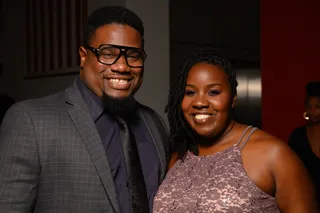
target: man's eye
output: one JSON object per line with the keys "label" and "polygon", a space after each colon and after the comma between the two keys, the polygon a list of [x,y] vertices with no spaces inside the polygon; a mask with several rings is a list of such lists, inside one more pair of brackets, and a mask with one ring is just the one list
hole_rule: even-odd
{"label": "man's eye", "polygon": [[138,59],[140,56],[137,54],[130,54],[132,55],[128,55],[127,58]]}
{"label": "man's eye", "polygon": [[106,54],[101,54],[102,57],[107,58],[114,58],[118,56],[114,54],[108,54],[104,53]]}

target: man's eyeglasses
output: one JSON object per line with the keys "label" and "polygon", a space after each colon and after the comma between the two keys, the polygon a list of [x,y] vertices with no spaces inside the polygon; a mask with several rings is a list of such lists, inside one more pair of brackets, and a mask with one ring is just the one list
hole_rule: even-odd
{"label": "man's eyeglasses", "polygon": [[145,60],[147,56],[144,50],[139,48],[115,45],[107,44],[102,44],[98,47],[100,48],[95,48],[88,46],[87,49],[91,50],[96,56],[99,62],[106,65],[111,65],[117,62],[117,60],[122,56],[120,55],[124,54],[126,61],[127,65],[130,67],[135,68],[139,68],[143,67],[144,63]]}

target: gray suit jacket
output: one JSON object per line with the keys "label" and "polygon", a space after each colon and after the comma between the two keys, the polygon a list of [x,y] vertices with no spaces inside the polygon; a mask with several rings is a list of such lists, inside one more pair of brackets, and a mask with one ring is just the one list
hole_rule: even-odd
{"label": "gray suit jacket", "polygon": [[[83,99],[75,83],[63,92],[61,92],[41,99],[19,102],[9,109],[1,127],[0,138],[0,213],[26,212],[57,213],[100,213],[104,212],[119,213],[119,207],[114,182],[105,152],[101,140],[91,116]],[[168,159],[167,144],[167,133],[162,121],[158,115],[148,107],[140,105],[138,115],[145,123],[157,150],[161,164],[159,181],[164,178],[167,168]]]}

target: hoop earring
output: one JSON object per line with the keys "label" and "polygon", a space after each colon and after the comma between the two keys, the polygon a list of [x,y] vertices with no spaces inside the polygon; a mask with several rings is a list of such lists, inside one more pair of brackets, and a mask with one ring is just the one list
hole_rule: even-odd
{"label": "hoop earring", "polygon": [[303,116],[305,120],[309,120],[310,119],[307,115],[307,112],[305,112],[304,111]]}

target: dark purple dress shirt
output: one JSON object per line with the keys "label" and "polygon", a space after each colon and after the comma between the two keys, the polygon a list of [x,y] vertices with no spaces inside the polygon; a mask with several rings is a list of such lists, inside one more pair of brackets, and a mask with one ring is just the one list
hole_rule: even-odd
{"label": "dark purple dress shirt", "polygon": [[[121,142],[119,126],[112,117],[103,112],[104,108],[102,102],[78,77],[77,81],[77,85],[87,105],[102,141],[107,156],[114,180],[121,212],[126,213],[130,212],[130,203],[128,191],[128,182]],[[141,164],[146,185],[149,202],[150,210],[152,210],[153,199],[158,189],[159,181],[160,161],[154,144],[150,136],[144,123],[137,116],[137,118],[132,128],[138,148]]]}

